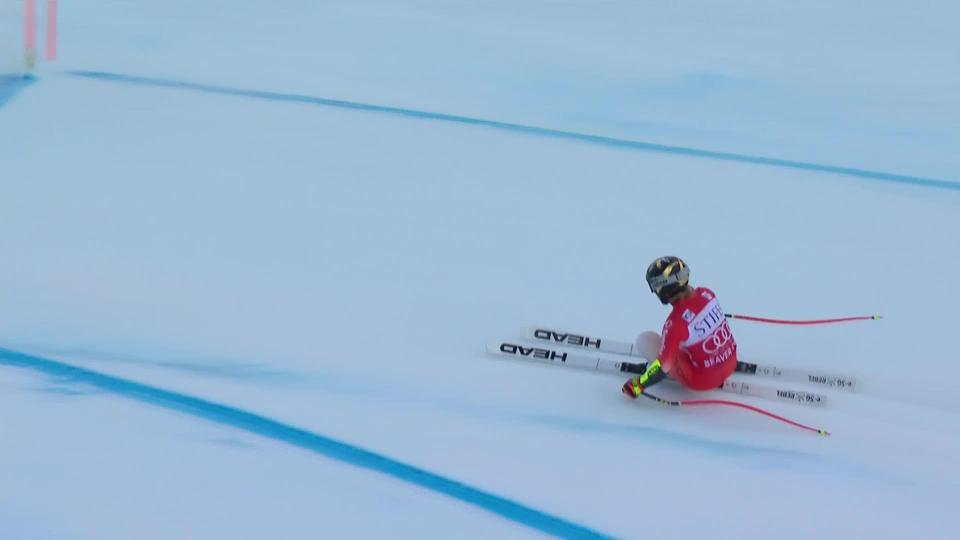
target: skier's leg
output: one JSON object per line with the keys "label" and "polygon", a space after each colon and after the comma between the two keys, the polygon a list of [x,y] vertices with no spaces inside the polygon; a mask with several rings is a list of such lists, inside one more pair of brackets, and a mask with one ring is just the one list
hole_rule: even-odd
{"label": "skier's leg", "polygon": [[715,389],[722,386],[724,382],[733,372],[736,366],[736,357],[729,359],[722,365],[717,365],[712,368],[706,369],[694,369],[690,361],[690,357],[685,354],[681,354],[678,358],[674,370],[677,374],[677,380],[681,381],[688,389],[699,391],[706,391]]}

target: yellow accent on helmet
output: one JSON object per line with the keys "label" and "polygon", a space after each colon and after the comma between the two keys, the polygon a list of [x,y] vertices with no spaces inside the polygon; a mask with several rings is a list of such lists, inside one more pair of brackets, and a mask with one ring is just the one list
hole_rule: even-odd
{"label": "yellow accent on helmet", "polygon": [[[684,287],[688,286],[689,280],[689,269],[685,262],[673,255],[659,258],[649,265],[646,274],[646,280],[651,292],[660,296],[671,296]],[[666,299],[661,297],[661,302]]]}

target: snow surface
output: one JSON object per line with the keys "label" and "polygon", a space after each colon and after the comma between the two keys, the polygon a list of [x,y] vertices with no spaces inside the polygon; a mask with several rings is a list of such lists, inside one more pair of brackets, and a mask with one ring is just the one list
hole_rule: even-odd
{"label": "snow surface", "polygon": [[13,73],[21,74],[25,66],[24,23],[24,2],[16,0],[0,0],[0,74]]}
{"label": "snow surface", "polygon": [[[0,489],[0,538],[108,539],[112,538],[531,537],[544,532],[462,500],[205,417],[16,365],[8,351],[19,351],[247,411],[388,457],[606,535],[628,538],[950,537],[960,481],[960,369],[953,355],[958,301],[950,280],[960,273],[960,69],[955,3],[695,2],[676,7],[644,2],[389,1],[309,2],[93,1],[61,4],[61,58],[28,86],[0,81],[0,300]],[[800,329],[734,323],[742,359],[786,366],[833,369],[860,375],[860,394],[832,394],[828,410],[742,399],[834,433],[823,439],[745,412],[719,409],[671,410],[623,399],[620,379],[493,359],[481,347],[533,324],[547,324],[625,340],[660,325],[666,312],[645,289],[641,275],[652,257],[669,253],[687,258],[696,283],[713,287],[729,312],[797,318],[882,313],[881,322]],[[692,156],[538,135],[527,130],[325,105],[281,96],[310,96],[691,148],[861,169],[936,181],[940,187]],[[129,82],[139,76],[187,83],[181,88]],[[690,205],[707,209],[702,216],[683,216]]]}

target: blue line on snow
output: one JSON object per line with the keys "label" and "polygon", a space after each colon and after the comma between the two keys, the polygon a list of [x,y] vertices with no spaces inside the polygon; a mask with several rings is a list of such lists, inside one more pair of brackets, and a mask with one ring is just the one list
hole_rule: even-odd
{"label": "blue line on snow", "polygon": [[405,117],[479,126],[539,136],[584,142],[625,149],[648,151],[719,160],[754,164],[850,176],[866,179],[932,188],[960,191],[960,182],[947,180],[890,173],[879,171],[805,162],[777,158],[707,150],[594,135],[463,116],[293,94],[243,89],[157,78],[151,78],[104,72],[79,70],[66,72],[73,76],[105,81],[179,89],[257,99],[300,103],[354,110],[382,113]]}
{"label": "blue line on snow", "polygon": [[0,74],[0,108],[4,105],[22,90],[37,80],[32,76]]}
{"label": "blue line on snow", "polygon": [[566,538],[610,538],[605,534],[501,497],[353,445],[317,434],[233,407],[115,377],[52,360],[0,348],[0,364],[34,370],[64,380],[91,385],[102,390],[150,404],[181,412],[306,449],[336,460],[381,473],[473,505],[512,521],[554,536]]}

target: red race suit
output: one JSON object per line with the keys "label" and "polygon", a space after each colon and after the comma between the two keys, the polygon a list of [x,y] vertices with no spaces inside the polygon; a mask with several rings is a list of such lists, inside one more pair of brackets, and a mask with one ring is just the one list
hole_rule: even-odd
{"label": "red race suit", "polygon": [[675,304],[663,327],[659,357],[663,371],[686,387],[695,390],[708,390],[720,387],[735,370],[737,362],[737,345],[728,325],[724,313],[713,292],[707,288],[699,287],[690,295]]}

